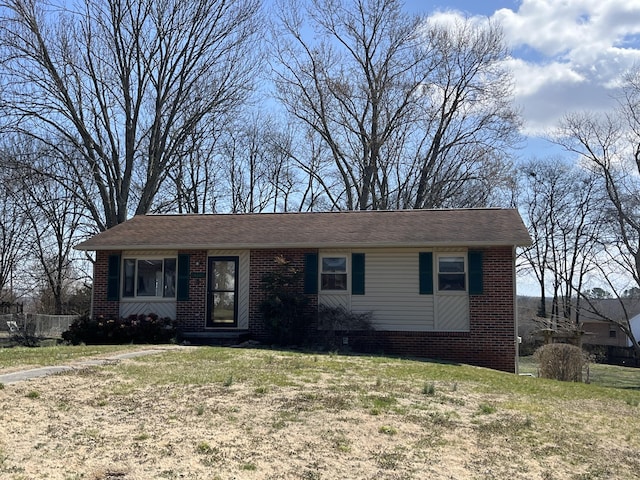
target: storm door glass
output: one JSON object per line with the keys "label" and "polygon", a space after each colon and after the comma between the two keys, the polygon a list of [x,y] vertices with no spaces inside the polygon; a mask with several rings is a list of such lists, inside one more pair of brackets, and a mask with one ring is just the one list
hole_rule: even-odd
{"label": "storm door glass", "polygon": [[210,257],[209,262],[208,303],[207,327],[233,327],[237,326],[237,271],[238,261],[237,257]]}

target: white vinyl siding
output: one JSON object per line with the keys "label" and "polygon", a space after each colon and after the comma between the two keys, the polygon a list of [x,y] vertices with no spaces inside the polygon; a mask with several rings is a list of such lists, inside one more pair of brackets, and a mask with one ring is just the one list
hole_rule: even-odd
{"label": "white vinyl siding", "polygon": [[454,331],[458,332],[469,331],[469,299],[468,295],[437,295],[435,299],[436,303],[436,321],[435,330],[440,331]]}
{"label": "white vinyl siding", "polygon": [[[454,251],[448,250],[439,250],[435,257],[435,275],[437,291],[435,298],[435,331],[451,331],[460,332],[469,331],[469,306],[468,285],[468,270],[467,253],[459,250]],[[446,267],[447,262],[455,262],[458,274],[454,273],[450,266]],[[446,287],[442,288],[443,281],[439,276],[450,277],[444,281]],[[460,279],[455,279],[456,275],[460,275]],[[441,266],[445,262],[445,269]]]}
{"label": "white vinyl siding", "polygon": [[419,275],[418,250],[386,250],[362,250],[365,254],[365,295],[351,296],[351,310],[355,312],[373,312],[374,328],[378,330],[413,331],[430,331],[434,329],[434,297],[430,295],[419,295]]}
{"label": "white vinyl siding", "polygon": [[132,315],[146,315],[152,313],[156,314],[162,318],[167,318],[176,319],[176,304],[175,300],[159,300],[151,302],[139,301],[141,300],[128,301],[125,299],[120,302],[119,313],[121,318],[126,318]]}
{"label": "white vinyl siding", "polygon": [[351,310],[351,295],[323,293],[319,295],[319,303],[324,306],[335,308],[343,308],[346,310]]}
{"label": "white vinyl siding", "polygon": [[250,262],[250,252],[246,250],[211,250],[207,252],[209,257],[238,257],[238,263],[237,282],[238,280],[237,291],[237,329],[245,330],[248,329],[249,310]]}
{"label": "white vinyl siding", "polygon": [[[460,332],[469,331],[469,299],[466,292],[437,293],[433,295],[419,295],[419,252],[426,250],[408,249],[358,249],[357,252],[365,254],[365,295],[350,295],[325,293],[319,292],[319,304],[334,307],[340,306],[357,313],[372,312],[374,329],[384,331],[452,331]],[[437,264],[434,260],[434,284],[437,278]],[[435,261],[438,252],[434,252]]]}

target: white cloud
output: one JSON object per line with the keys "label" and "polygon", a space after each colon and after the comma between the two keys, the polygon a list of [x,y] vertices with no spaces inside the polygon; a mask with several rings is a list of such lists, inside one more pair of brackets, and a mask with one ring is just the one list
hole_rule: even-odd
{"label": "white cloud", "polygon": [[533,95],[549,84],[559,85],[574,85],[585,81],[585,77],[572,69],[567,63],[555,62],[544,64],[537,64],[526,61],[520,58],[511,57],[505,63],[506,67],[512,72],[515,82],[515,95],[520,98]]}
{"label": "white cloud", "polygon": [[[605,110],[612,106],[614,89],[620,86],[623,74],[636,65],[640,65],[640,0],[522,0],[516,11],[505,8],[497,10],[490,18],[499,22],[502,26],[507,44],[513,52],[513,56],[507,63],[514,75],[516,101],[522,108],[525,119],[525,133],[536,134],[554,127],[557,121],[567,112],[581,110]],[[434,13],[430,21],[451,22],[462,14],[455,11]],[[473,20],[479,22],[488,22],[488,17],[477,16]]]}
{"label": "white cloud", "polygon": [[568,1],[546,0],[523,0],[517,12],[507,9],[499,9],[492,17],[501,22],[509,43],[512,47],[527,45],[548,56],[566,55],[570,58],[579,57],[588,58],[613,46],[623,45],[626,37],[640,33],[640,2],[625,0],[590,0]]}

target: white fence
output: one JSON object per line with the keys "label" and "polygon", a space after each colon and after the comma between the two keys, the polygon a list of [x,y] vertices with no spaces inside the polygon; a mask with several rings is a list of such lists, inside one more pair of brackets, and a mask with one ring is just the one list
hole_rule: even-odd
{"label": "white fence", "polygon": [[79,317],[76,315],[57,315],[35,314],[4,314],[0,316],[0,331],[10,331],[9,326],[13,321],[22,332],[27,332],[38,337],[45,337],[56,338],[61,336],[64,331],[68,330],[71,323]]}

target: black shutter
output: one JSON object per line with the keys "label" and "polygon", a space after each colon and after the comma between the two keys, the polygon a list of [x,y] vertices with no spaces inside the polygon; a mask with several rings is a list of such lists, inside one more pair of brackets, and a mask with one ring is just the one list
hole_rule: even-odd
{"label": "black shutter", "polygon": [[318,257],[317,253],[306,253],[304,259],[304,294],[318,294]]}
{"label": "black shutter", "polygon": [[116,254],[111,254],[108,258],[107,285],[107,301],[119,301],[120,277],[120,255]]}
{"label": "black shutter", "polygon": [[190,268],[190,254],[179,254],[177,262],[177,301],[185,301],[189,300],[189,290]]}
{"label": "black shutter", "polygon": [[468,251],[469,277],[469,295],[481,295],[483,292],[483,256],[481,251]]}
{"label": "black shutter", "polygon": [[365,295],[365,253],[352,253],[352,295]]}
{"label": "black shutter", "polygon": [[419,293],[429,295],[433,294],[433,256],[432,252],[419,252]]}

